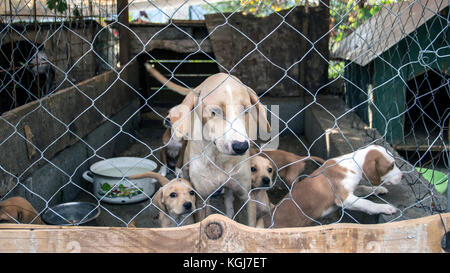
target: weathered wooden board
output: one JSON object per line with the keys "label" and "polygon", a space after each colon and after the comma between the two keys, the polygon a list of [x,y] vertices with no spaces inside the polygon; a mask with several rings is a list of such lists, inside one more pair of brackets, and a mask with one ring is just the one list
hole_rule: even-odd
{"label": "weathered wooden board", "polygon": [[131,32],[129,41],[131,53],[134,55],[145,52],[149,52],[155,49],[165,49],[180,53],[192,53],[197,52],[200,50],[207,53],[211,53],[212,49],[210,41],[207,37],[208,33],[207,34],[206,26],[204,21],[176,21],[169,24],[131,24],[130,26]]}
{"label": "weathered wooden board", "polygon": [[[0,185],[16,176],[26,177],[32,170],[45,163],[42,157],[51,160],[57,153],[74,144],[104,122],[110,117],[128,105],[136,98],[137,78],[129,75],[137,74],[137,62],[128,66],[119,74],[115,71],[110,71],[84,81],[72,87],[60,90],[49,96],[16,108],[10,111],[3,113],[0,119],[0,139],[2,155],[0,161],[1,168],[0,173]],[[10,189],[1,188],[4,195]]]}
{"label": "weathered wooden board", "polygon": [[198,232],[198,225],[187,226],[174,229],[160,228],[162,229],[124,228],[100,227],[85,227],[43,226],[4,224],[0,226],[0,252],[36,252],[40,253],[69,252],[98,253],[128,252],[130,253],[163,252],[197,252],[199,239]]}
{"label": "weathered wooden board", "polygon": [[315,93],[328,82],[328,62],[329,50],[328,46],[329,38],[329,9],[321,4],[316,7],[310,7],[307,12],[303,6],[297,6],[291,9],[278,12],[262,18],[238,13],[213,14],[205,15],[205,20],[215,57],[222,72],[229,72],[237,77],[244,83],[252,88],[259,94],[268,90],[270,96],[302,96],[306,89],[310,92]]}
{"label": "weathered wooden board", "polygon": [[192,225],[176,228],[122,228],[100,227],[71,227],[4,224],[0,225],[0,252],[144,252],[286,252],[443,252],[441,245],[441,240],[444,233],[443,221],[446,227],[450,227],[450,213],[416,219],[376,225],[342,224],[297,228],[271,229],[257,229],[239,224],[221,215],[212,215],[201,222]]}

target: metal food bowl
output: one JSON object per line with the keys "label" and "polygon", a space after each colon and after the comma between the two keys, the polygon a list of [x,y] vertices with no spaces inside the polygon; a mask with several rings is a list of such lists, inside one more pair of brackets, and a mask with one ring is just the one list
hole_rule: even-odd
{"label": "metal food bowl", "polygon": [[86,225],[93,224],[95,220],[100,214],[100,208],[95,204],[87,202],[69,202],[65,203],[59,204],[48,209],[43,213],[42,218],[44,222],[50,225],[61,225],[65,226],[80,225]]}

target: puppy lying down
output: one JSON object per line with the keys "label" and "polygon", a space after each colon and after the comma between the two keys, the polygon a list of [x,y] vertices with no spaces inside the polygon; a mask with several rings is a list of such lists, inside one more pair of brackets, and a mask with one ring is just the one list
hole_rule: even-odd
{"label": "puppy lying down", "polygon": [[371,145],[367,147],[345,155],[328,160],[318,169],[307,178],[294,184],[292,189],[279,204],[275,206],[273,214],[273,228],[290,227],[296,227],[309,225],[317,219],[327,215],[333,211],[338,207],[342,207],[345,209],[361,211],[370,214],[392,214],[398,210],[390,204],[380,204],[355,196],[353,193],[362,179],[369,181],[374,186],[367,189],[378,194],[389,192],[385,187],[379,185],[384,182],[394,184],[400,183],[402,178],[402,173],[396,165],[393,157],[387,153],[385,148],[377,145]]}

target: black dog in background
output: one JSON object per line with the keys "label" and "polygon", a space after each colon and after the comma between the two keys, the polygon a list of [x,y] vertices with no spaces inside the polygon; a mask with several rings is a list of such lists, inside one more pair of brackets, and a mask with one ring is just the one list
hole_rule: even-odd
{"label": "black dog in background", "polygon": [[7,43],[1,47],[0,56],[0,114],[7,111],[43,97],[52,93],[55,89],[55,71],[46,54],[43,46],[36,46],[26,41],[19,41],[12,43]]}

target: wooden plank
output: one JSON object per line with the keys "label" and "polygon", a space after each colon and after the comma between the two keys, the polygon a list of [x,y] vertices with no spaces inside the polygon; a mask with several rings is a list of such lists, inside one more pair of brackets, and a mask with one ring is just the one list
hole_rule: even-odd
{"label": "wooden plank", "polygon": [[128,29],[129,27],[129,19],[128,0],[117,0],[117,10],[119,26],[119,59],[121,67],[125,66],[128,62],[130,58],[130,47],[129,49],[130,41],[130,34]]}
{"label": "wooden plank", "polygon": [[75,227],[4,224],[0,225],[0,252],[154,252],[443,252],[441,245],[441,239],[444,234],[443,221],[446,227],[450,227],[450,213],[416,219],[376,225],[342,224],[296,228],[270,229],[258,229],[239,224],[224,216],[216,214],[208,217],[200,223],[177,228],[147,228]]}
{"label": "wooden plank", "polygon": [[198,247],[198,226],[189,226],[172,229],[163,228],[159,229],[127,228],[97,227],[80,227],[46,226],[20,225],[13,225],[5,224],[0,227],[0,252],[52,253],[59,252],[105,253],[125,252],[136,253],[161,252],[196,252]]}
{"label": "wooden plank", "polygon": [[[3,143],[2,148],[3,155],[15,155],[0,157],[0,165],[8,172],[14,175],[21,175],[25,170],[30,173],[45,161],[36,162],[35,158],[29,158],[29,151],[27,145],[25,129],[25,125],[29,126],[29,131],[33,133],[32,140],[33,146],[36,150],[34,154],[41,155],[42,150],[46,159],[50,160],[59,152],[83,138],[100,125],[105,122],[104,116],[110,117],[128,105],[136,98],[136,94],[129,86],[137,88],[136,79],[132,77],[137,71],[137,64],[133,63],[125,68],[120,75],[121,80],[118,80],[118,76],[115,71],[110,71],[79,83],[75,86],[60,90],[45,98],[24,105],[2,114],[0,121],[0,143]],[[0,177],[5,173],[0,170]],[[94,105],[92,99],[96,99]],[[126,86],[122,81],[127,82]],[[67,128],[66,124],[71,124]],[[68,129],[73,133],[68,133]]]}
{"label": "wooden plank", "polygon": [[[329,36],[329,9],[323,5],[315,7],[310,7],[307,15],[304,6],[300,6],[261,18],[240,13],[231,14],[205,14],[205,20],[214,54],[221,72],[230,72],[259,94],[270,89],[270,96],[304,96],[304,89],[314,93],[328,81],[328,62],[329,50],[328,46]],[[301,70],[307,66],[306,74]],[[304,22],[309,21],[309,26]],[[286,72],[289,77],[285,77]]]}
{"label": "wooden plank", "polygon": [[155,49],[160,49],[169,50],[180,53],[190,53],[197,52],[200,50],[203,52],[212,52],[210,40],[195,40],[190,39],[176,40],[152,40],[148,43],[148,38],[142,36],[142,32],[138,32],[135,34],[139,35],[139,41],[136,36],[132,37],[129,43],[131,46],[131,52],[133,55],[141,53],[143,50],[147,52],[151,51]]}
{"label": "wooden plank", "polygon": [[182,20],[174,19],[170,21],[172,22],[162,23],[154,23],[150,22],[136,23],[131,22],[129,27],[162,27],[174,25],[178,26],[189,27],[204,27],[205,25],[205,21],[203,20]]}
{"label": "wooden plank", "polygon": [[408,151],[436,151],[438,152],[450,149],[450,147],[448,144],[442,145],[411,145],[405,144],[407,145],[400,144],[398,145],[394,145],[394,148],[397,150]]}
{"label": "wooden plank", "polygon": [[[443,252],[440,244],[444,231],[439,215],[384,224],[367,225],[353,224],[335,224],[331,225],[297,228],[269,229],[256,229],[236,223],[222,216],[217,216],[213,219],[206,219],[202,224],[203,228],[201,246],[202,252],[312,252],[390,252]],[[217,239],[209,238],[207,232],[208,225],[221,225],[223,231],[221,236]],[[450,223],[450,212],[441,216],[448,227]],[[212,235],[219,232],[211,232]]]}

